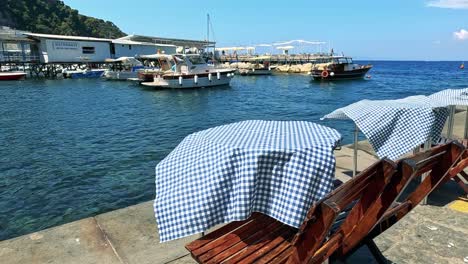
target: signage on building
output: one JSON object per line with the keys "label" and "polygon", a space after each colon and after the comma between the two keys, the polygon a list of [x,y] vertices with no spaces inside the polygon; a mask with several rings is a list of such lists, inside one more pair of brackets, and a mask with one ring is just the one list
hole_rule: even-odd
{"label": "signage on building", "polygon": [[52,45],[55,50],[77,50],[78,48],[78,43],[74,42],[66,41],[54,41],[53,40]]}

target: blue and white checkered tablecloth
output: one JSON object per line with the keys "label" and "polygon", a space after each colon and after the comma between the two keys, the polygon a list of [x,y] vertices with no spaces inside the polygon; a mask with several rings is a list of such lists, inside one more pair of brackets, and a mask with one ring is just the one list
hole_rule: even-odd
{"label": "blue and white checkered tablecloth", "polygon": [[468,88],[463,88],[465,89],[447,89],[433,94],[427,97],[430,99],[433,106],[439,106],[444,107],[442,106],[458,105],[467,106],[468,104]]}
{"label": "blue and white checkered tablecloth", "polygon": [[347,119],[353,120],[357,126],[367,138],[379,157],[387,157],[391,159],[396,159],[429,139],[436,140],[439,138],[448,115],[448,109],[438,104],[434,104],[434,100],[425,96],[413,96],[397,100],[363,100],[342,108],[336,110],[322,118]]}
{"label": "blue and white checkered tablecloth", "polygon": [[154,207],[161,242],[167,241],[202,232],[215,225],[228,222],[247,219],[254,212],[261,212],[294,227],[299,227],[312,203],[331,191],[334,177],[335,161],[333,150],[341,138],[340,134],[334,129],[308,122],[298,121],[260,121],[255,120],[235,123],[212,128],[189,135],[163,160],[156,167],[156,195]]}

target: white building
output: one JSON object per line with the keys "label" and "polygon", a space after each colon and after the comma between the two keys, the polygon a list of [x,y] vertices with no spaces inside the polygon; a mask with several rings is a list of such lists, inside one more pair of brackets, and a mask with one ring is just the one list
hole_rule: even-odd
{"label": "white building", "polygon": [[166,54],[174,54],[178,52],[184,53],[187,49],[197,51],[203,50],[209,47],[214,47],[215,43],[204,41],[153,37],[137,35],[131,35],[117,39],[111,39],[88,37],[56,35],[35,33],[13,30],[8,28],[0,27],[0,62],[35,62],[46,63],[98,63],[110,58],[131,57],[161,53]]}
{"label": "white building", "polygon": [[45,63],[61,63],[84,62],[102,62],[106,59],[111,58],[111,52],[110,47],[111,39],[106,39],[87,37],[67,36],[46,34],[30,33],[26,33],[24,34],[39,42],[39,50],[40,62]]}
{"label": "white building", "polygon": [[124,39],[117,39],[112,41],[111,48],[111,52],[115,58],[122,57],[135,57],[139,55],[148,55],[160,53],[169,54],[176,54],[176,45],[166,44],[158,44],[145,42],[141,42]]}

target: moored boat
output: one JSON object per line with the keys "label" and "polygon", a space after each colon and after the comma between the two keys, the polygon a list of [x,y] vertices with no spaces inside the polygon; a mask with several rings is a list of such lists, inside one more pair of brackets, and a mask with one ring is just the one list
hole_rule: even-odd
{"label": "moored boat", "polygon": [[161,74],[155,75],[152,82],[142,82],[141,85],[158,88],[193,88],[217,86],[229,84],[231,79],[234,75],[235,69],[224,68],[220,68],[208,65],[200,55],[174,55],[173,58],[171,70],[166,71]]}
{"label": "moored boat", "polygon": [[106,62],[109,63],[109,69],[104,72],[104,78],[108,80],[125,80],[138,77],[138,70],[143,68],[143,64],[138,60],[132,57],[121,57],[116,59],[107,59]]}
{"label": "moored boat", "polygon": [[0,72],[0,81],[6,81],[17,80],[21,80],[25,78],[26,77],[26,73],[24,72]]}
{"label": "moored boat", "polygon": [[63,73],[64,78],[78,79],[83,78],[99,78],[104,74],[105,70],[106,69],[83,69],[85,70],[80,69],[78,70],[64,70]]}
{"label": "moored boat", "polygon": [[239,74],[242,75],[271,75],[272,73],[273,68],[270,64],[271,57],[269,56],[258,56],[260,57],[255,57],[248,60],[252,63],[252,66],[245,69],[239,69]]}
{"label": "moored boat", "polygon": [[311,72],[312,77],[314,80],[325,81],[340,80],[344,80],[357,79],[364,78],[366,74],[372,67],[372,65],[361,65],[353,63],[353,59],[349,57],[339,56],[333,56],[328,58],[320,59],[319,63],[315,64]]}

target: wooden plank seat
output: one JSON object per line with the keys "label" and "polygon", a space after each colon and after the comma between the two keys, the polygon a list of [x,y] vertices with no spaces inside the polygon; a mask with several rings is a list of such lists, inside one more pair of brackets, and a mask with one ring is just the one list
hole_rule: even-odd
{"label": "wooden plank seat", "polygon": [[[459,142],[450,142],[433,148],[424,152],[416,154],[408,158],[398,161],[397,166],[398,170],[393,178],[391,183],[386,186],[387,188],[379,199],[383,204],[383,208],[390,203],[393,203],[386,211],[369,234],[362,239],[359,244],[348,247],[345,245],[335,251],[332,258],[336,258],[345,259],[363,245],[367,245],[379,263],[387,263],[373,241],[373,239],[395,224],[406,215],[414,208],[437,187],[467,167],[468,163],[468,156],[464,147]],[[413,190],[407,190],[410,182],[420,181]],[[421,175],[427,175],[423,180]],[[400,202],[396,202],[398,198]]]}
{"label": "wooden plank seat", "polygon": [[[285,225],[270,217],[259,213],[254,213],[248,220],[233,222],[186,245],[193,258],[200,263],[322,263],[338,248],[344,243],[355,244],[371,230],[383,213],[377,213],[375,218],[362,221],[364,217],[389,183],[396,171],[396,164],[387,159],[382,159],[360,173],[354,178],[340,186],[324,198],[312,205],[303,223],[299,229]],[[364,230],[365,234],[353,233],[354,228]],[[341,223],[332,230],[333,225],[337,220]]]}

